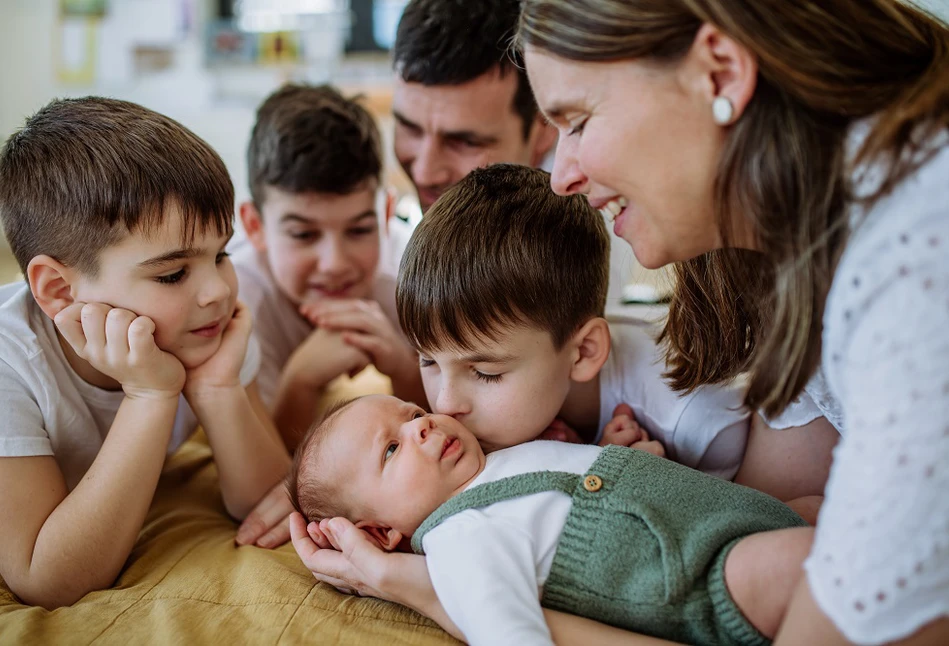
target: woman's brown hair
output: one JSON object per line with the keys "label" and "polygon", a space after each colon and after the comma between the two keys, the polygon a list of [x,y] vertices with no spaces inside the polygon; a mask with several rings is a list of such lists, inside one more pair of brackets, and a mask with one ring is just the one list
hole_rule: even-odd
{"label": "woman's brown hair", "polygon": [[[949,29],[917,8],[892,0],[754,0],[524,0],[517,45],[529,45],[569,60],[606,61],[637,58],[673,64],[687,54],[702,23],[714,24],[756,55],[759,71],[755,93],[738,122],[731,127],[717,173],[714,205],[726,248],[677,264],[675,289],[662,339],[667,347],[668,375],[674,388],[687,391],[750,371],[749,405],[774,415],[796,397],[819,365],[824,302],[848,233],[846,211],[855,200],[850,183],[855,169],[870,163],[883,170],[872,194],[861,195],[861,206],[872,205],[928,159],[927,142],[949,126]],[[729,248],[730,231],[738,218],[746,218],[756,231],[758,252]],[[854,122],[868,118],[868,133],[857,150],[848,150],[848,135]]]}

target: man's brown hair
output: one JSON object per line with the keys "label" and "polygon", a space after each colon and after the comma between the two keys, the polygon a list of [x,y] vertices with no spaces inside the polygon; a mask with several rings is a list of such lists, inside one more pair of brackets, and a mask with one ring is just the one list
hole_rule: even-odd
{"label": "man's brown hair", "polygon": [[98,97],[53,100],[26,121],[25,126],[11,136],[0,152],[0,218],[8,241],[23,273],[34,257],[45,254],[84,273],[96,276],[100,252],[136,230],[147,232],[161,226],[170,201],[182,211],[186,245],[196,231],[214,230],[220,235],[230,234],[234,206],[233,187],[223,161],[207,143],[172,119],[134,103]]}
{"label": "man's brown hair", "polygon": [[297,447],[287,479],[286,487],[293,506],[308,522],[340,516],[349,518],[350,511],[342,502],[342,486],[332,478],[324,466],[327,462],[324,456],[328,440],[339,430],[337,422],[340,414],[351,404],[360,398],[339,401],[331,406],[319,421],[312,426]]}
{"label": "man's brown hair", "polygon": [[382,157],[379,131],[371,115],[355,99],[348,99],[330,85],[315,86],[288,84],[271,94],[259,107],[247,153],[248,173],[252,198],[259,211],[263,203],[265,187],[271,186],[293,193],[313,192],[346,195],[357,189],[367,180],[381,178]]}
{"label": "man's brown hair", "polygon": [[609,239],[602,215],[591,207],[583,195],[558,196],[550,189],[548,172],[521,166],[500,164],[474,171],[442,195],[430,209],[413,234],[401,261],[396,296],[400,324],[410,340],[421,350],[450,346],[470,351],[474,340],[490,339],[505,328],[517,324],[528,324],[550,333],[557,350],[589,319],[603,314],[608,283]]}

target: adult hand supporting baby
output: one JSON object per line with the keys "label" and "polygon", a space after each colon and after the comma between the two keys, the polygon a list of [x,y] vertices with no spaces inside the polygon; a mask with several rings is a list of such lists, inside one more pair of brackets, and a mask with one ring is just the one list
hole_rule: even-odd
{"label": "adult hand supporting baby", "polygon": [[290,518],[290,530],[292,543],[298,555],[316,579],[333,586],[341,592],[380,598],[402,604],[430,618],[455,637],[464,640],[463,635],[451,621],[438,600],[430,579],[424,557],[420,555],[383,551],[352,523],[342,517],[326,520],[319,524],[312,522],[307,526],[302,514],[294,512]]}
{"label": "adult hand supporting baby", "polygon": [[259,547],[269,549],[278,547],[286,543],[290,538],[288,518],[293,509],[285,484],[281,481],[259,502],[241,524],[238,530],[235,540],[237,545],[255,545]]}

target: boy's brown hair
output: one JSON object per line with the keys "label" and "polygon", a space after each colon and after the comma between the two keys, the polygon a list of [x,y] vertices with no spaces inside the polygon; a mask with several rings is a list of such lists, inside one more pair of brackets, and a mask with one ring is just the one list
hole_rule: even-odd
{"label": "boy's brown hair", "polygon": [[272,94],[259,107],[247,154],[249,184],[254,205],[260,210],[264,200],[266,187],[271,186],[293,193],[313,192],[346,195],[357,189],[367,180],[381,178],[382,158],[379,131],[371,115],[354,100],[345,98],[338,90],[328,85],[316,86],[287,84]]}
{"label": "boy's brown hair", "polygon": [[325,467],[325,449],[328,441],[339,429],[336,421],[345,408],[360,398],[355,398],[338,402],[329,408],[322,418],[310,428],[296,449],[287,479],[286,486],[293,507],[304,516],[307,522],[340,516],[349,517],[349,509],[342,504],[342,487],[330,475]]}
{"label": "boy's brown hair", "polygon": [[426,214],[412,236],[401,261],[396,296],[400,323],[409,340],[422,350],[448,346],[470,351],[474,340],[491,339],[506,327],[525,323],[549,332],[558,351],[587,320],[603,314],[608,284],[609,239],[603,218],[582,195],[558,196],[551,189],[547,172],[522,166],[499,164],[474,171],[442,195]]}
{"label": "boy's brown hair", "polygon": [[0,217],[6,237],[24,275],[31,259],[45,253],[63,264],[95,277],[100,253],[135,230],[147,232],[162,225],[170,201],[183,212],[185,245],[197,230],[213,229],[220,235],[230,234],[234,204],[233,187],[223,161],[207,143],[172,119],[134,103],[98,97],[54,100],[27,120],[25,126],[11,136],[0,152]]}

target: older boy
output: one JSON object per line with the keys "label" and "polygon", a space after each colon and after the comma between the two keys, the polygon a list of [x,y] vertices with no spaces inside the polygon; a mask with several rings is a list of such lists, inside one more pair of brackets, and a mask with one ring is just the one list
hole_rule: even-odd
{"label": "older boy", "polygon": [[236,277],[224,250],[231,233],[233,189],[222,161],[206,143],[174,121],[132,103],[92,97],[53,102],[34,115],[0,152],[0,214],[6,236],[29,285],[9,285],[0,291],[0,403],[6,417],[0,436],[0,576],[24,602],[52,608],[71,604],[90,591],[110,586],[128,557],[149,507],[166,454],[179,446],[199,423],[204,427],[216,459],[225,507],[231,515],[241,519],[286,472],[289,459],[252,385],[260,356],[254,344],[248,349],[250,314],[236,299]]}
{"label": "older boy", "polygon": [[658,637],[707,646],[760,646],[772,638],[789,603],[813,534],[789,508],[763,493],[722,481],[640,451],[614,446],[605,449],[554,442],[530,442],[485,455],[473,434],[453,416],[434,414],[392,397],[372,396],[355,400],[334,412],[304,440],[295,458],[289,488],[299,511],[313,521],[340,516],[349,519],[383,550],[396,550],[409,538],[414,551],[425,554],[427,568],[438,599],[450,619],[471,645],[552,644],[541,606],[556,609]]}
{"label": "older boy", "polygon": [[339,375],[356,373],[370,362],[392,379],[395,394],[412,399],[422,396],[416,354],[397,330],[394,308],[394,279],[376,274],[380,250],[379,184],[382,165],[378,130],[370,114],[355,101],[345,98],[333,87],[288,84],[261,103],[247,152],[251,200],[240,205],[240,215],[250,244],[236,251],[234,261],[240,282],[240,295],[252,312],[256,334],[263,350],[259,381],[263,400],[271,407],[276,424],[291,450],[312,421],[318,391]]}

